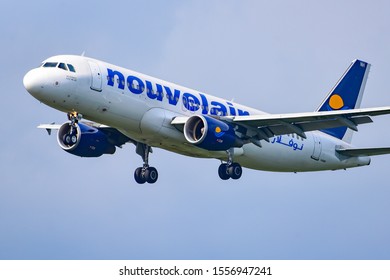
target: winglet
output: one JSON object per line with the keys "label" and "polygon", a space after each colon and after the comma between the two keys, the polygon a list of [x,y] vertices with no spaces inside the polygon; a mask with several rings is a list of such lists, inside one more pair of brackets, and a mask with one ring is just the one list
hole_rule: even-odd
{"label": "winglet", "polygon": [[[343,110],[359,108],[361,103],[370,67],[370,63],[355,59],[352,63],[321,104],[317,110],[318,111],[328,111]],[[347,126],[343,127],[332,128],[321,130],[325,133],[348,142],[351,140],[351,133],[347,133]]]}

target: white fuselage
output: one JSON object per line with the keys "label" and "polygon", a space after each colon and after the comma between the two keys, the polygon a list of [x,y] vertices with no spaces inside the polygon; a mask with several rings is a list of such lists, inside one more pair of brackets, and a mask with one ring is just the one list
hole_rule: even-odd
{"label": "white fuselage", "polygon": [[[143,143],[185,155],[195,157],[215,158],[226,161],[226,151],[210,151],[200,148],[188,143],[182,132],[171,124],[173,118],[183,116],[190,116],[195,114],[228,115],[260,115],[266,113],[232,102],[142,74],[88,57],[63,55],[49,58],[45,61],[72,63],[77,72],[72,72],[57,68],[48,68],[40,67],[32,70],[26,75],[24,83],[29,87],[29,92],[36,98],[50,107],[66,112],[79,112],[87,119],[115,128],[130,138]],[[294,134],[277,136],[270,138],[270,142],[261,141],[261,147],[250,143],[246,144],[241,148],[234,148],[234,159],[245,167],[261,170],[293,172],[342,169],[370,164],[370,157],[345,157],[338,154],[335,149],[340,146],[348,148],[349,144],[319,131],[305,133],[308,138],[304,139]]]}

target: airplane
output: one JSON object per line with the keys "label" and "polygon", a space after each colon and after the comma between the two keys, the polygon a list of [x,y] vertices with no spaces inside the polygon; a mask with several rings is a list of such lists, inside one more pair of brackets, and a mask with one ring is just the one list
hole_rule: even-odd
{"label": "airplane", "polygon": [[390,106],[360,109],[362,98],[370,67],[369,63],[356,59],[351,64],[316,110],[312,112],[280,114],[271,114],[210,95],[92,58],[74,55],[59,55],[45,59],[39,67],[31,70],[24,76],[23,83],[27,91],[42,103],[67,114],[68,120],[62,124],[45,124],[37,126],[48,131],[57,130],[57,140],[60,147],[67,152],[80,157],[98,157],[104,154],[115,154],[116,148],[128,143],[133,143],[137,154],[142,157],[143,165],[134,171],[134,180],[140,184],[157,182],[158,172],[156,168],[149,165],[149,155],[153,148],[161,148],[175,153],[198,158],[213,158],[221,161],[217,172],[221,180],[238,179],[242,176],[242,167],[258,170],[282,172],[299,172],[344,169],[369,165],[372,156],[390,153],[390,147],[358,148],[351,145],[352,133],[358,130],[358,125],[372,122],[371,117],[390,113]]}

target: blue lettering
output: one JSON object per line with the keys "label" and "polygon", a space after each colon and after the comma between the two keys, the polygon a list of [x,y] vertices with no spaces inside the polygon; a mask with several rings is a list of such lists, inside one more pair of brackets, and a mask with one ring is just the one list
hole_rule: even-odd
{"label": "blue lettering", "polygon": [[229,107],[229,109],[230,115],[235,116],[236,114],[235,108],[234,108],[232,103],[228,102],[227,103]]}
{"label": "blue lettering", "polygon": [[249,112],[239,109],[238,110],[238,114],[239,116],[250,115]]}
{"label": "blue lettering", "polygon": [[223,116],[227,115],[227,110],[225,106],[221,103],[214,101],[212,101],[211,104],[211,105],[216,106],[218,107],[214,107],[210,109],[210,114],[214,115]]}
{"label": "blue lettering", "polygon": [[[137,77],[133,76],[128,76],[127,78],[127,82],[129,90],[133,93],[136,94],[141,94],[144,90],[145,86],[142,80]],[[136,81],[136,83],[133,82]]]}
{"label": "blue lettering", "polygon": [[207,96],[202,95],[204,94],[199,93],[200,96],[202,101],[202,114],[208,114],[208,101],[206,97]]}
{"label": "blue lettering", "polygon": [[168,86],[164,86],[164,88],[166,92],[169,103],[170,104],[176,106],[179,100],[180,96],[180,90],[174,89],[174,91],[173,95],[171,90]]}
{"label": "blue lettering", "polygon": [[[228,115],[228,110],[230,115],[234,116],[238,114],[239,116],[250,115],[249,112],[241,109],[236,109],[232,103],[226,101],[227,107],[222,103],[215,101],[211,101],[210,103],[212,107],[209,107],[209,101],[204,94],[199,93],[200,98],[193,94],[189,93],[183,93],[182,100],[185,108],[190,111],[197,111],[201,106],[202,114],[208,114],[222,116]],[[127,76],[127,88],[134,94],[141,94],[146,90],[146,94],[149,99],[161,101],[163,100],[164,95],[163,91],[165,90],[168,101],[170,105],[177,106],[181,95],[180,90],[176,89],[172,90],[169,86],[165,86],[160,84],[145,80],[145,82],[136,76]],[[114,87],[115,85],[115,79],[117,79],[118,89],[125,89],[125,77],[121,72],[107,68],[108,75],[107,77],[108,81],[106,85]]]}
{"label": "blue lettering", "polygon": [[151,99],[156,99],[160,101],[162,101],[163,97],[162,92],[162,86],[158,84],[156,84],[157,89],[158,90],[154,91],[152,83],[149,81],[145,81],[146,83],[147,92],[147,96]]}
{"label": "blue lettering", "polygon": [[199,109],[200,105],[199,99],[195,96],[193,94],[187,93],[183,93],[183,103],[184,107],[190,111],[196,111]]}
{"label": "blue lettering", "polygon": [[113,71],[113,70],[108,68],[107,71],[108,71],[108,75],[107,77],[108,81],[107,85],[112,86],[114,86],[115,78],[116,75],[118,78],[118,88],[123,90],[125,87],[124,81],[125,81],[124,75],[121,72],[117,71]]}

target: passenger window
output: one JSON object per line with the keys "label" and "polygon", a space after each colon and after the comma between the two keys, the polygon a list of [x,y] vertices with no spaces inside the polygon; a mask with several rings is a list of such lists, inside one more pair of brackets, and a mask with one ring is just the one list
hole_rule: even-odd
{"label": "passenger window", "polygon": [[58,68],[60,68],[66,71],[68,71],[67,66],[66,67],[65,63],[59,63]]}
{"label": "passenger window", "polygon": [[46,68],[47,67],[56,67],[58,63],[56,62],[47,62],[42,66]]}
{"label": "passenger window", "polygon": [[67,65],[68,67],[71,72],[76,72],[74,67],[72,66],[74,65],[68,64]]}

